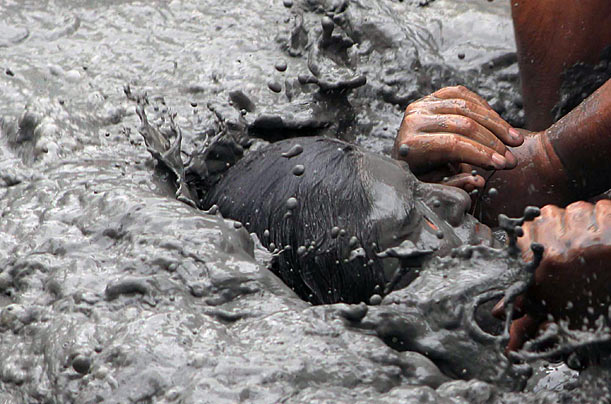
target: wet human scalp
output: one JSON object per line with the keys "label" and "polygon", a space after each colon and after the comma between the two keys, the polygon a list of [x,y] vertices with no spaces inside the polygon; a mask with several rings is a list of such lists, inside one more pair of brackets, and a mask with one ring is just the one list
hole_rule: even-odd
{"label": "wet human scalp", "polygon": [[342,141],[319,137],[287,139],[267,145],[248,154],[227,172],[219,182],[204,198],[204,207],[217,203],[223,215],[243,222],[248,230],[257,234],[265,246],[278,252],[275,272],[304,299],[317,303],[328,303],[340,301],[356,302],[368,300],[375,287],[383,288],[384,276],[373,249],[379,238],[379,230],[369,218],[372,207],[369,191],[361,176],[363,150],[357,147]]}
{"label": "wet human scalp", "polygon": [[397,201],[401,206],[401,215],[403,216],[412,211],[415,205],[415,193],[420,181],[415,176],[406,162],[400,160],[396,160],[382,154],[366,152],[360,152],[361,157],[359,174],[363,180],[363,184],[368,188],[368,193],[372,199],[378,198],[377,205],[375,200],[372,202],[380,209],[388,209],[388,204],[393,201],[387,199],[391,196],[396,197]]}

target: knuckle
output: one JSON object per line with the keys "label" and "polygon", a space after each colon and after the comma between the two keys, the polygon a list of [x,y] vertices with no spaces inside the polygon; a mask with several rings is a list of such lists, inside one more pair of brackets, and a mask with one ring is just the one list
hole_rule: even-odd
{"label": "knuckle", "polygon": [[464,124],[464,129],[469,132],[475,132],[477,129],[478,125],[473,119],[469,118],[465,118],[464,121],[463,126]]}
{"label": "knuckle", "polygon": [[555,205],[546,205],[542,208],[541,209],[541,216],[550,216],[556,213],[562,209]]}
{"label": "knuckle", "polygon": [[596,208],[598,209],[602,209],[604,213],[605,212],[610,212],[611,214],[611,200],[607,199],[604,199],[597,202],[596,203]]}
{"label": "knuckle", "polygon": [[397,147],[400,147],[401,145],[405,145],[409,147],[411,149],[413,149],[417,142],[416,138],[415,140],[416,135],[414,134],[410,134],[404,138],[401,142],[397,144]]}
{"label": "knuckle", "polygon": [[452,135],[447,138],[447,145],[450,150],[456,150],[459,144],[459,141],[457,136],[456,135]]}
{"label": "knuckle", "polygon": [[406,125],[411,123],[416,119],[415,115],[415,111],[410,111],[405,113],[402,121],[402,125]]}
{"label": "knuckle", "polygon": [[453,100],[454,105],[460,110],[465,111],[469,110],[468,109],[468,105],[466,101],[462,99],[457,99]]}
{"label": "knuckle", "polygon": [[427,113],[426,104],[421,102],[417,102],[419,103],[411,104],[406,108],[404,116],[405,117],[413,115],[417,115],[425,113]]}
{"label": "knuckle", "polygon": [[565,208],[567,213],[573,213],[580,212],[586,210],[590,210],[594,207],[591,203],[584,201],[578,201],[570,204]]}

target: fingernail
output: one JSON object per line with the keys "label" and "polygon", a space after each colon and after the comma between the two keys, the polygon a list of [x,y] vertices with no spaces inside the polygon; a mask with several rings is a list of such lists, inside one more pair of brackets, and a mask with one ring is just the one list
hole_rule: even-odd
{"label": "fingernail", "polygon": [[502,169],[506,167],[507,161],[504,157],[499,154],[495,152],[492,156],[491,159],[495,168],[498,169]]}
{"label": "fingernail", "polygon": [[513,168],[514,167],[517,165],[517,158],[508,150],[505,154],[504,156],[507,162],[507,167]]}
{"label": "fingernail", "polygon": [[516,129],[512,128],[510,128],[508,132],[509,132],[510,135],[514,140],[518,141],[522,140],[522,136]]}

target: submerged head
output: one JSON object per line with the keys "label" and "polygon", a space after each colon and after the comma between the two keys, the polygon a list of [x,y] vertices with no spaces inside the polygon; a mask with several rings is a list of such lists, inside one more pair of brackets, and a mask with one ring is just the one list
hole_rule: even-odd
{"label": "submerged head", "polygon": [[[313,303],[357,302],[367,301],[372,294],[381,292],[392,275],[378,254],[407,240],[419,248],[433,250],[439,255],[447,254],[451,249],[465,243],[475,244],[490,240],[490,231],[466,213],[471,205],[468,195],[460,189],[421,182],[411,173],[405,163],[366,151],[356,146],[333,139],[312,137],[284,140],[251,152],[229,169],[204,197],[204,205],[217,204],[224,216],[241,221],[249,231],[256,233],[265,247],[280,250],[271,269],[303,298]],[[286,154],[296,145],[302,146],[303,151],[291,157]]]}

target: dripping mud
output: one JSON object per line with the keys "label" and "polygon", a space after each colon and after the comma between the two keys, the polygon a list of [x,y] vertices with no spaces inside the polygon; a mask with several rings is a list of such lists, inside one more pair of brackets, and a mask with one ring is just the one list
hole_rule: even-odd
{"label": "dripping mud", "polygon": [[[243,227],[211,211],[203,212],[188,205],[189,195],[176,199],[171,173],[159,169],[139,134],[140,123],[135,104],[123,95],[125,84],[149,97],[147,114],[153,128],[181,128],[183,159],[187,161],[220,133],[236,134],[255,143],[288,137],[322,135],[340,138],[380,153],[388,153],[406,104],[444,85],[464,84],[480,93],[510,122],[519,127],[523,122],[509,9],[496,3],[375,0],[370,2],[318,0],[251,2],[180,1],[160,2],[109,1],[99,6],[76,0],[58,0],[41,3],[4,1],[0,7],[0,94],[0,357],[0,403],[56,403],[389,402],[600,402],[609,397],[606,366],[585,366],[588,357],[575,347],[570,369],[565,362],[528,352],[522,354],[534,373],[532,378],[523,363],[508,363],[498,347],[504,331],[486,318],[487,306],[525,272],[506,250],[472,249],[438,261],[409,286],[372,302],[377,304],[309,306],[265,268],[271,256]],[[606,345],[602,336],[593,334],[593,344]]]}

